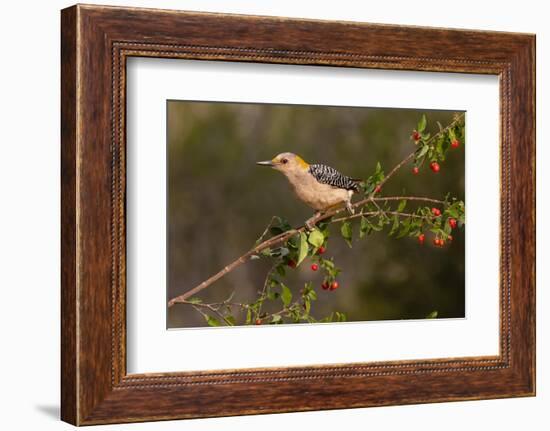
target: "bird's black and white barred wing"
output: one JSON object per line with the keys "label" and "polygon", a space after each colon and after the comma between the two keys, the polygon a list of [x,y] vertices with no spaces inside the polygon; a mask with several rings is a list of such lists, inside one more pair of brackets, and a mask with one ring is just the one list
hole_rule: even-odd
{"label": "bird's black and white barred wing", "polygon": [[318,182],[329,185],[334,187],[348,190],[359,191],[358,181],[351,178],[342,174],[334,168],[321,164],[313,164],[309,166],[309,173],[315,177]]}

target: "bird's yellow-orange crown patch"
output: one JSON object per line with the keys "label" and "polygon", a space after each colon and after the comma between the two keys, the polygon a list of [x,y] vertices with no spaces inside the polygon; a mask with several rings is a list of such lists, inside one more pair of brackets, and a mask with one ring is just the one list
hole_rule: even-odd
{"label": "bird's yellow-orange crown patch", "polygon": [[296,160],[297,162],[302,168],[307,169],[309,168],[309,164],[303,160],[300,156],[296,155]]}

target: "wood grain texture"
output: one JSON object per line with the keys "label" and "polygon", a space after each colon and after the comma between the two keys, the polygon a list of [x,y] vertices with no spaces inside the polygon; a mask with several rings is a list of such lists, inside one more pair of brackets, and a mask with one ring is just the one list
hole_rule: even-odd
{"label": "wood grain texture", "polygon": [[[533,35],[366,24],[77,5],[62,12],[62,419],[76,425],[355,407],[533,395],[535,390],[535,233],[534,56],[535,39]],[[501,211],[500,354],[496,357],[445,358],[429,360],[280,368],[126,375],[125,339],[126,273],[125,248],[126,58],[136,56],[370,68],[495,74],[500,76],[501,102]]]}
{"label": "wood grain texture", "polygon": [[62,257],[61,278],[62,287],[61,294],[61,361],[62,365],[61,376],[61,417],[66,421],[73,423],[77,422],[78,399],[77,390],[77,332],[76,265],[76,163],[76,65],[77,61],[76,42],[77,29],[76,24],[76,8],[71,8],[62,15],[61,28],[61,182],[61,253]]}

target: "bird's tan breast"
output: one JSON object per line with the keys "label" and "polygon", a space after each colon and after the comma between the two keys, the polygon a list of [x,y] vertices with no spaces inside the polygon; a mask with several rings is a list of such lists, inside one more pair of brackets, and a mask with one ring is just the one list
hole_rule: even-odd
{"label": "bird's tan breast", "polygon": [[292,175],[286,175],[299,199],[316,210],[323,210],[344,202],[349,199],[350,193],[346,190],[333,187],[319,182],[311,175],[306,171],[302,173],[295,173]]}

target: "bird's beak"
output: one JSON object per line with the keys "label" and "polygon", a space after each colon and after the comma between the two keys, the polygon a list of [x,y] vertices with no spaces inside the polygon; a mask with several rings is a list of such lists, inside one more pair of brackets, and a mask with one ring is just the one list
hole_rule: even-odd
{"label": "bird's beak", "polygon": [[264,166],[273,167],[274,165],[275,164],[271,161],[261,161],[256,163],[258,164],[256,165]]}

